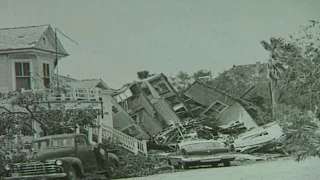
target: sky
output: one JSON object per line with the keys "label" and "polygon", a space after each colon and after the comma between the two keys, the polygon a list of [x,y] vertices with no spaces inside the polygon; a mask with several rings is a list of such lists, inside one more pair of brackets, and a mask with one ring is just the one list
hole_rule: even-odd
{"label": "sky", "polygon": [[70,56],[62,59],[59,64],[59,74],[66,75],[79,79],[101,79],[111,88],[119,88],[124,84],[137,80],[137,72],[146,70],[152,73],[163,73],[168,76],[174,76],[180,71],[192,74],[201,69],[210,70],[215,75],[229,69],[234,65],[251,64],[258,62],[266,62],[269,56],[259,42],[274,37],[283,37],[297,31],[301,25],[307,24],[309,20],[320,20],[320,0],[186,0],[52,0],[0,0],[0,28],[28,26],[50,24],[52,28],[56,28],[80,44],[78,45],[58,33],[58,37]]}

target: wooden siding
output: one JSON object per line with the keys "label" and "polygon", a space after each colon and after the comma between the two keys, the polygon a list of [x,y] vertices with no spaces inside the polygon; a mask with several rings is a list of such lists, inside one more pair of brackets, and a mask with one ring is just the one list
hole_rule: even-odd
{"label": "wooden siding", "polygon": [[231,97],[222,92],[219,91],[201,83],[197,82],[196,82],[188,88],[184,94],[188,97],[192,98],[192,99],[198,103],[206,106],[210,106],[213,102],[218,101],[219,101],[229,106],[230,106],[235,103],[235,100]]}
{"label": "wooden siding", "polygon": [[5,55],[0,55],[0,91],[3,90],[11,90],[10,87],[11,83],[12,84],[9,79],[9,75],[11,72],[12,71],[8,68],[10,68],[8,64],[7,56]]}

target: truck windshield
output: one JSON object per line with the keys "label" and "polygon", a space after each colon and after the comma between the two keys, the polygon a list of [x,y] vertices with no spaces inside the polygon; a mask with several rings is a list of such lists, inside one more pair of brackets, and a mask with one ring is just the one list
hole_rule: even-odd
{"label": "truck windshield", "polygon": [[60,138],[56,139],[52,139],[51,142],[51,147],[74,147],[74,138]]}
{"label": "truck windshield", "polygon": [[50,143],[50,139],[47,139],[43,140],[36,141],[33,143],[33,147],[35,151],[37,151],[49,148]]}

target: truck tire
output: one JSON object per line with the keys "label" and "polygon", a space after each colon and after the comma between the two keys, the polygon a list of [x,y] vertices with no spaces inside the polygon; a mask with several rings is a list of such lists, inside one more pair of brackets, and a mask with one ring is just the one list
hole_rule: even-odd
{"label": "truck tire", "polygon": [[107,152],[103,146],[102,144],[98,144],[98,145],[95,150],[96,151],[95,153],[97,157],[97,160],[99,164],[103,170],[108,168],[107,165]]}
{"label": "truck tire", "polygon": [[66,180],[79,180],[79,178],[78,178],[75,170],[74,167],[71,166],[68,172],[67,171],[67,175]]}
{"label": "truck tire", "polygon": [[110,172],[109,170],[106,174],[105,172],[105,176],[107,179],[111,179],[115,174],[117,167],[116,162],[112,161],[110,163]]}

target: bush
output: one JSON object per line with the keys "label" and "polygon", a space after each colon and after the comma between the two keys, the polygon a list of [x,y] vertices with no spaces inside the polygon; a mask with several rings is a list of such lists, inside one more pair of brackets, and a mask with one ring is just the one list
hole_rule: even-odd
{"label": "bush", "polygon": [[303,160],[308,157],[313,156],[320,157],[320,130],[317,124],[319,121],[316,117],[316,112],[301,110],[295,107],[291,106],[279,105],[277,117],[277,120],[282,128],[284,129],[286,136],[284,142],[285,148],[288,152],[297,157],[296,160],[298,161]]}
{"label": "bush", "polygon": [[135,155],[125,150],[120,150],[118,156],[120,160],[120,166],[118,170],[116,172],[114,176],[115,179],[121,178],[140,177],[149,175],[157,173],[155,166],[160,166],[161,162],[160,162],[155,159],[147,157],[146,156],[141,154]]}

